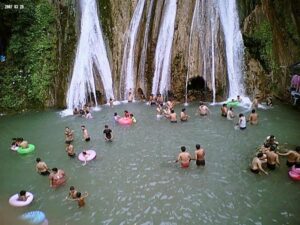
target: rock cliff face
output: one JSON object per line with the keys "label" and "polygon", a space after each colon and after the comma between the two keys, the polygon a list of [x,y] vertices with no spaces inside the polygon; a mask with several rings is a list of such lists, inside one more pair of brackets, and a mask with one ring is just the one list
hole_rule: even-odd
{"label": "rock cliff face", "polygon": [[[299,33],[300,29],[300,1],[294,0],[285,1],[281,0],[274,1],[268,0],[248,0],[244,1],[237,1],[240,18],[240,25],[243,35],[245,46],[245,72],[246,92],[251,97],[258,95],[262,97],[272,95],[284,97],[290,81],[289,66],[300,59]],[[183,99],[185,94],[187,72],[190,65],[189,79],[198,76],[204,76],[203,69],[203,64],[199,63],[201,58],[197,44],[193,45],[189,54],[189,46],[191,31],[191,24],[196,0],[177,0],[177,8],[172,51],[171,70],[171,89],[177,99]],[[126,37],[132,16],[138,0],[133,1],[127,0],[97,0],[102,28],[106,38],[106,44],[112,71],[115,96],[119,99],[120,93],[120,78]],[[163,9],[167,0],[153,0],[153,6],[150,12],[151,0],[147,0],[143,13],[135,51],[134,70],[137,75],[135,82],[136,90],[141,87],[149,95],[151,91],[152,82],[154,71],[154,57]],[[58,52],[60,69],[58,76],[55,92],[56,100],[55,104],[59,106],[63,105],[67,86],[67,74],[71,74],[75,48],[74,44],[68,45],[68,42],[74,43],[74,31],[75,21],[71,9],[61,3],[56,5],[61,13],[57,23],[59,37]],[[215,80],[217,100],[226,99],[228,87],[224,41],[222,31],[219,23],[217,31],[217,50],[215,54]],[[140,63],[145,35],[147,35],[148,41],[146,52],[146,59],[144,67],[145,77],[145,85],[142,84]],[[202,97],[211,102],[212,81],[209,73],[205,79],[208,92]],[[147,17],[150,14],[149,32],[145,34]],[[67,56],[62,56],[61,52],[67,52]]]}

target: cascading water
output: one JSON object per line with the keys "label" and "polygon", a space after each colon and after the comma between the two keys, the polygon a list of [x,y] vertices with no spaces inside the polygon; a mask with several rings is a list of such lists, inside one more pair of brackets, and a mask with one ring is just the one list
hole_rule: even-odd
{"label": "cascading water", "polygon": [[163,11],[163,17],[161,21],[160,28],[155,54],[155,68],[153,80],[152,85],[152,92],[155,96],[158,92],[158,86],[159,88],[159,93],[164,94],[168,91],[170,84],[170,68],[171,60],[172,46],[174,31],[174,27],[177,7],[176,0],[166,0]]}
{"label": "cascading water", "polygon": [[226,47],[226,51],[227,69],[229,84],[229,99],[235,98],[239,95],[244,96],[245,94],[243,75],[243,68],[244,46],[241,31],[240,31],[237,11],[236,4],[235,0],[217,0],[218,9],[219,9],[220,18],[224,34]]}
{"label": "cascading water", "polygon": [[77,48],[76,57],[71,82],[67,94],[67,106],[69,111],[76,107],[81,107],[86,104],[89,96],[94,99],[96,105],[97,107],[94,73],[95,72],[100,75],[107,100],[114,97],[112,86],[112,78],[111,71],[104,43],[102,32],[99,24],[99,20],[97,12],[97,6],[95,0],[80,0],[81,18],[81,29],[79,41]]}
{"label": "cascading water", "polygon": [[[137,34],[139,29],[143,11],[145,4],[145,0],[139,0],[135,9],[130,25],[126,42],[123,56],[122,69],[120,87],[120,94],[121,99],[125,99],[125,98],[129,91],[130,89],[134,94],[136,75],[136,71],[134,68],[134,61],[135,57],[134,52],[136,45]],[[123,83],[121,82],[125,82],[125,88],[124,90]]]}
{"label": "cascading water", "polygon": [[[188,69],[186,79],[186,94],[185,92],[186,101],[187,103],[187,93],[188,81],[192,72],[201,75],[204,79],[209,85],[212,90],[213,96],[213,102],[215,102],[216,89],[215,84],[215,52],[218,48],[217,38],[218,20],[218,16],[216,11],[216,7],[214,1],[196,0],[193,16],[191,27],[189,46],[188,63]],[[198,53],[198,55],[191,56],[191,49],[193,49],[198,46],[199,50],[196,54]],[[199,62],[195,62],[195,58],[199,58]],[[208,74],[212,75],[209,77],[206,75]]]}
{"label": "cascading water", "polygon": [[150,24],[151,16],[154,0],[151,0],[147,15],[146,26],[144,35],[143,46],[142,50],[140,63],[139,67],[140,85],[140,86],[144,92],[144,95],[147,96],[147,89],[145,79],[145,65],[147,57],[148,40],[149,36]]}

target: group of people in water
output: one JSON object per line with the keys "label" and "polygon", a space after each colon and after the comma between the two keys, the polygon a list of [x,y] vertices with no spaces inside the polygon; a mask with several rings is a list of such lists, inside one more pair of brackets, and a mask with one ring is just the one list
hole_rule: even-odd
{"label": "group of people in water", "polygon": [[297,167],[295,168],[300,168],[300,146],[298,146],[293,150],[288,150],[287,152],[283,153],[279,152],[278,149],[279,144],[275,139],[274,135],[269,135],[266,139],[264,143],[259,147],[258,151],[253,159],[251,164],[250,169],[253,173],[258,174],[261,172],[264,174],[268,175],[268,173],[265,168],[267,168],[271,171],[275,170],[277,166],[280,166],[279,157],[280,156],[287,156],[287,159],[286,164],[289,168],[293,166]]}
{"label": "group of people in water", "polygon": [[[295,165],[296,168],[300,168],[300,145],[294,150],[289,150],[285,153],[277,152],[279,143],[275,139],[274,135],[270,135],[266,139],[262,146],[260,146],[259,150],[254,157],[250,166],[250,170],[256,174],[262,173],[267,175],[266,167],[271,171],[276,169],[276,167],[280,165],[279,156],[287,156],[286,166],[290,167]],[[159,94],[155,97],[151,94],[147,105],[156,106],[157,119],[164,117],[172,123],[177,123],[177,115],[174,109],[175,105],[175,101],[169,100],[164,104],[163,96]],[[46,163],[40,158],[36,158],[36,172],[43,176],[48,176],[50,187],[58,187],[66,182],[66,175],[64,171],[55,167],[51,169],[49,169]],[[196,144],[193,157],[187,150],[185,146],[181,146],[181,151],[178,155],[176,162],[179,162],[182,168],[189,168],[191,160],[195,160],[196,166],[205,166],[205,150],[200,144]],[[252,109],[248,118],[242,113],[238,114],[238,119],[236,126],[241,130],[245,130],[248,122],[252,125],[258,124],[258,115],[256,111],[258,108],[258,100],[256,97],[252,104]],[[234,120],[236,117],[233,104],[243,102],[239,95],[237,99],[230,102],[224,103],[221,107],[221,116],[230,121]],[[64,136],[65,134],[66,153],[71,158],[75,158],[76,154],[75,149],[72,143],[74,140],[74,131],[68,127],[65,127]],[[85,204],[85,199],[88,195],[88,192],[82,193],[76,190],[74,186],[71,186],[67,198],[68,200],[77,201],[79,207],[83,207]],[[92,118],[90,109],[86,104],[82,109],[78,110],[76,107],[74,110],[74,115],[80,115],[88,119]],[[211,112],[207,105],[200,101],[197,114],[202,117],[209,116]],[[104,140],[108,142],[112,142],[114,137],[112,129],[107,125],[105,125],[103,130]],[[136,119],[133,114],[125,110],[123,117],[119,116],[117,112],[114,113],[114,121],[118,122],[122,118],[131,119],[133,123],[136,123]],[[20,147],[24,148],[28,148],[28,142],[21,138],[13,138],[12,149]],[[91,139],[89,133],[85,125],[81,125],[82,137],[82,141],[89,142]],[[186,112],[186,108],[182,108],[180,114],[180,122],[186,122],[190,117]],[[19,193],[18,201],[26,201],[28,197],[25,190],[21,190]],[[133,102],[133,97],[132,92],[129,92],[129,97],[128,102]],[[83,150],[82,154],[84,158],[88,157],[88,153],[87,150]],[[111,99],[109,103],[113,106],[113,100]],[[269,105],[271,105],[273,101],[269,100]],[[86,159],[83,165],[87,163]]]}

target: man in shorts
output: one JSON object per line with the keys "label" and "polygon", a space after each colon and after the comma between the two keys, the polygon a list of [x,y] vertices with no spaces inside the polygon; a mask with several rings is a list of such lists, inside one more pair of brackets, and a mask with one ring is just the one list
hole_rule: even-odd
{"label": "man in shorts", "polygon": [[109,129],[108,125],[105,125],[105,129],[103,131],[105,141],[107,141],[111,142],[113,138],[112,131],[113,130]]}

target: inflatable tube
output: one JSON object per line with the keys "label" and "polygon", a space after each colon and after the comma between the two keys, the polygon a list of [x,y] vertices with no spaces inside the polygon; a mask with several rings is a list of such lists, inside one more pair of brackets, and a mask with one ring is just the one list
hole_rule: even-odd
{"label": "inflatable tube", "polygon": [[28,192],[26,192],[26,196],[28,196],[27,200],[25,201],[18,201],[19,194],[18,193],[14,195],[9,198],[9,204],[15,207],[21,207],[29,205],[33,200],[34,197],[32,193]]}
{"label": "inflatable tube", "polygon": [[[93,150],[88,150],[86,151],[88,155],[87,157],[86,155],[86,161],[90,161],[94,159],[96,156],[96,152]],[[78,158],[79,160],[84,162],[85,160],[85,158],[82,152],[78,155]]]}
{"label": "inflatable tube", "polygon": [[41,224],[42,222],[42,225],[47,224],[48,224],[48,220],[47,220],[44,212],[40,211],[32,211],[25,213],[20,217],[22,221],[23,220],[29,222],[31,224]]}
{"label": "inflatable tube", "polygon": [[27,154],[33,152],[35,150],[35,146],[32,144],[28,144],[28,148],[24,148],[20,147],[17,149],[17,152],[22,155],[25,154]]}
{"label": "inflatable tube", "polygon": [[238,106],[239,104],[239,102],[237,101],[230,101],[226,103],[228,107]]}
{"label": "inflatable tube", "polygon": [[121,118],[117,121],[117,122],[122,125],[131,125],[133,121],[132,120],[131,118],[127,118],[123,117]]}
{"label": "inflatable tube", "polygon": [[13,151],[17,151],[19,147],[14,145],[13,146],[12,145],[10,149]]}
{"label": "inflatable tube", "polygon": [[289,170],[289,175],[291,178],[292,179],[296,181],[300,181],[300,168],[295,168],[295,167],[294,165],[290,171]]}

